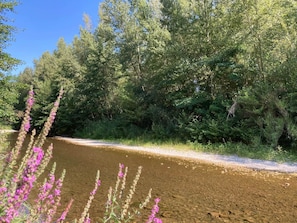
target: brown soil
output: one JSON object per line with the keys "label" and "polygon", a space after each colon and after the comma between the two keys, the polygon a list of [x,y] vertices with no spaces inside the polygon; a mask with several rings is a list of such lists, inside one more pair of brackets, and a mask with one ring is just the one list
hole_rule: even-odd
{"label": "brown soil", "polygon": [[[67,172],[62,194],[62,209],[70,199],[74,198],[75,202],[69,214],[70,218],[79,217],[87,201],[90,192],[93,188],[96,171],[100,169],[102,183],[91,209],[90,215],[95,221],[99,220],[98,216],[102,216],[104,212],[104,204],[107,199],[107,193],[109,186],[114,186],[117,175],[119,162],[129,167],[128,182],[127,189],[132,182],[138,166],[143,166],[142,174],[137,187],[137,191],[132,202],[135,206],[146,197],[149,188],[153,188],[153,198],[161,197],[159,217],[161,217],[164,223],[184,222],[186,223],[193,222],[296,222],[297,216],[297,177],[293,174],[284,174],[273,172],[256,171],[244,169],[228,168],[186,160],[153,155],[148,155],[108,148],[98,148],[75,145],[58,140],[50,140],[54,145],[54,160],[58,165],[58,171],[65,168]],[[150,203],[147,213],[154,203]]]}

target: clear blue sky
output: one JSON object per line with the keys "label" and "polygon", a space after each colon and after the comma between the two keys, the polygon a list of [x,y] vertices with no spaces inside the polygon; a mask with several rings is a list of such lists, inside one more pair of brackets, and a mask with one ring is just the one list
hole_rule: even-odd
{"label": "clear blue sky", "polygon": [[14,41],[7,47],[5,51],[14,57],[23,61],[23,63],[10,73],[16,75],[26,67],[33,67],[33,60],[39,58],[44,52],[48,51],[52,52],[56,48],[59,38],[63,37],[67,43],[71,43],[74,37],[79,34],[79,28],[84,25],[83,18],[83,14],[86,13],[91,17],[93,26],[96,26],[99,20],[98,13],[98,8],[101,1],[99,0],[20,0],[20,5],[15,8],[15,13],[8,16],[15,21],[13,24],[20,30],[14,34]]}

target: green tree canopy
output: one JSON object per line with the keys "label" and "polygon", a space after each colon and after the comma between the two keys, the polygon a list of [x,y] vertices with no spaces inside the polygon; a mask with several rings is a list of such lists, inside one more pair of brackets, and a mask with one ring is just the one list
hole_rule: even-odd
{"label": "green tree canopy", "polygon": [[13,21],[10,17],[9,19],[9,14],[14,11],[15,7],[18,5],[18,1],[5,0],[1,0],[0,5],[0,75],[10,70],[16,65],[20,63],[20,61],[19,60],[14,58],[9,54],[5,51],[5,49],[13,39],[13,34],[16,30],[16,28],[10,23]]}

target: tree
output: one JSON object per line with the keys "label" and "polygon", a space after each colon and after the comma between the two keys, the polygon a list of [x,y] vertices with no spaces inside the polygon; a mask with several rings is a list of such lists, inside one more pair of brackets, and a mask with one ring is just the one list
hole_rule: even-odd
{"label": "tree", "polygon": [[141,0],[121,1],[109,0],[102,3],[101,8],[101,21],[109,27],[115,37],[115,49],[122,67],[122,74],[121,83],[124,85],[122,97],[122,108],[126,113],[131,121],[139,124],[150,115],[146,112],[150,104],[158,100],[155,93],[154,81],[152,81],[164,64],[164,56],[166,45],[170,38],[170,34],[164,25],[162,25],[162,12],[163,6],[159,0],[148,0],[150,1]]}
{"label": "tree", "polygon": [[49,112],[52,106],[52,101],[54,101],[56,91],[57,70],[58,72],[57,65],[57,60],[55,56],[49,52],[45,52],[38,60],[34,60],[34,66],[33,85],[36,95],[35,100],[36,98],[35,106],[33,107],[32,114],[33,123],[37,130],[40,130],[46,120],[48,112]]}
{"label": "tree", "polygon": [[18,90],[16,82],[12,79],[12,77],[7,76],[0,79],[0,125],[2,124],[7,125],[11,125],[15,123],[17,119],[15,114],[14,107],[17,104],[18,100]]}
{"label": "tree", "polygon": [[102,19],[93,33],[88,29],[81,28],[80,39],[76,41],[76,49],[79,45],[83,46],[83,55],[84,59],[83,66],[83,78],[78,86],[80,99],[80,113],[83,114],[85,121],[86,119],[93,120],[98,120],[104,118],[111,118],[117,106],[114,102],[115,89],[117,89],[118,79],[120,75],[120,67],[116,51],[114,36],[112,31]]}
{"label": "tree", "polygon": [[15,32],[16,28],[10,24],[10,19],[7,14],[14,11],[15,6],[19,5],[17,1],[4,1],[6,0],[0,2],[0,120],[2,124],[8,124],[10,125],[14,123],[15,119],[14,106],[17,102],[17,92],[16,85],[12,77],[6,76],[5,77],[5,73],[11,70],[15,65],[19,64],[20,61],[12,57],[12,56],[5,52],[5,49],[12,40],[13,38],[13,33]]}
{"label": "tree", "polygon": [[8,22],[12,21],[6,15],[10,12],[14,12],[14,8],[18,5],[18,1],[14,1],[4,0],[0,2],[0,34],[1,32],[0,39],[0,78],[2,77],[3,73],[8,71],[12,69],[15,65],[19,64],[21,62],[19,60],[14,58],[9,54],[5,52],[5,49],[9,43],[10,42],[11,42],[13,38],[12,36],[13,34],[16,30],[17,29]]}

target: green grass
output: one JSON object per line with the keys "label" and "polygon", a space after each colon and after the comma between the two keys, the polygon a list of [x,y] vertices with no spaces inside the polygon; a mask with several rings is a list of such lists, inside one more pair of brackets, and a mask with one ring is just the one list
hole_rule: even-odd
{"label": "green grass", "polygon": [[236,155],[240,157],[267,160],[271,160],[279,162],[297,162],[297,149],[293,150],[284,150],[283,148],[273,149],[271,147],[263,145],[257,137],[251,145],[247,145],[242,143],[212,143],[204,144],[193,142],[186,142],[176,139],[166,139],[166,136],[157,138],[156,135],[152,134],[132,125],[124,125],[118,121],[113,121],[111,122],[106,120],[89,124],[74,135],[74,137],[97,139],[103,140],[109,142],[114,142],[128,145],[148,147],[156,147],[165,149],[188,150],[192,150],[201,152],[205,152],[223,155]]}
{"label": "green grass", "polygon": [[12,126],[6,125],[0,123],[0,130],[11,130],[12,128]]}
{"label": "green grass", "polygon": [[236,155],[240,157],[244,157],[248,158],[266,160],[276,161],[281,163],[284,162],[297,162],[297,152],[284,150],[283,148],[273,149],[263,145],[246,145],[242,143],[233,143],[211,144],[213,143],[204,144],[192,142],[182,142],[178,140],[156,140],[146,137],[139,137],[132,139],[110,139],[112,138],[104,139],[100,138],[100,140],[110,142],[114,142],[126,145],[147,147],[150,148],[154,148],[156,147],[164,149],[172,149],[185,151],[188,150],[193,150],[193,151],[210,153],[224,155]]}
{"label": "green grass", "polygon": [[297,162],[297,153],[291,150],[285,150],[280,147],[276,149],[273,149],[267,146],[261,145],[247,145],[240,143],[227,143],[223,144],[210,144],[201,146],[201,145],[197,147],[203,148],[200,151],[226,155],[236,155],[240,157],[244,157],[248,158],[266,160],[276,161],[281,163],[284,162]]}

